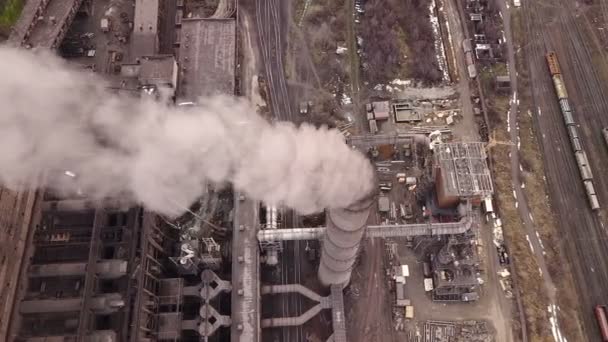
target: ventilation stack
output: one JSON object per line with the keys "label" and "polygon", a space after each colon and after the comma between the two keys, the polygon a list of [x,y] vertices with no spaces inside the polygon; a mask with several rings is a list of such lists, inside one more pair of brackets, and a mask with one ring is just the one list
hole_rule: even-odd
{"label": "ventilation stack", "polygon": [[325,286],[336,285],[347,286],[350,280],[352,268],[356,260],[361,240],[364,234],[373,201],[376,194],[370,194],[368,197],[344,209],[328,209],[326,216],[326,231],[323,240],[322,254],[318,274],[320,282]]}

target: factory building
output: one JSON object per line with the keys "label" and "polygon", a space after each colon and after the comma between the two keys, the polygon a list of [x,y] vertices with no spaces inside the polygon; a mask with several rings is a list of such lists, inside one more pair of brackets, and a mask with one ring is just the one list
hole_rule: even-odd
{"label": "factory building", "polygon": [[460,142],[455,143],[445,143],[439,144],[434,147],[435,164],[434,173],[436,196],[436,206],[442,209],[456,207],[462,200],[470,200],[474,203],[481,203],[481,200],[492,194],[493,190],[493,186],[490,171],[487,164],[487,157],[484,143],[478,142],[472,142],[468,143]]}
{"label": "factory building", "polygon": [[138,63],[132,64],[122,64],[121,67],[120,75],[124,83],[128,82],[132,83],[132,87],[140,90],[145,94],[158,94],[170,99],[172,99],[175,95],[178,79],[178,66],[175,57],[171,55],[156,55],[152,56],[143,56],[138,59]]}
{"label": "factory building", "polygon": [[108,202],[98,206],[81,198],[59,199],[46,194],[36,214],[40,219],[33,228],[32,245],[29,250],[30,265],[21,275],[19,282],[23,285],[18,294],[18,301],[14,307],[9,334],[17,340],[24,339],[72,338],[76,340],[91,339],[103,336],[108,341],[123,340],[138,332],[130,330],[134,319],[143,315],[142,297],[147,289],[155,289],[151,281],[157,278],[162,271],[157,260],[149,261],[152,256],[167,252],[159,245],[155,247],[147,242],[166,244],[170,240],[163,241],[166,236],[160,227],[153,227],[155,215],[138,208],[124,209],[116,203]]}

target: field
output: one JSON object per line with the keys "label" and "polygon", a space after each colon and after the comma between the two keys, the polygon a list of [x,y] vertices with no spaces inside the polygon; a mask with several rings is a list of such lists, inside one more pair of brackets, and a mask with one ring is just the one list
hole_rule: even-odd
{"label": "field", "polygon": [[0,0],[0,41],[7,38],[9,34],[11,26],[16,22],[19,17],[21,10],[23,6],[24,2],[23,0]]}
{"label": "field", "polygon": [[413,1],[397,1],[367,0],[363,5],[364,12],[361,16],[361,23],[357,29],[361,39],[364,74],[364,78],[372,87],[377,84],[386,84],[397,78],[421,81],[427,85],[438,84],[443,78],[435,57],[436,52],[431,24],[429,18],[431,0]]}
{"label": "field", "polygon": [[[571,341],[584,341],[580,320],[579,309],[573,279],[571,275],[571,266],[566,259],[554,214],[548,200],[547,188],[543,160],[533,125],[533,116],[537,112],[532,106],[529,73],[523,52],[517,49],[524,40],[522,19],[519,12],[513,12],[511,26],[515,42],[516,56],[516,64],[519,85],[518,89],[519,113],[517,123],[519,130],[520,148],[518,149],[524,192],[536,232],[543,244],[543,252],[547,267],[556,289],[556,301],[559,307],[558,315],[561,332]],[[509,147],[498,145],[492,149],[492,153],[499,207],[505,227],[505,236],[513,259],[521,303],[526,324],[527,336],[530,341],[553,341],[548,303],[548,298],[543,287],[538,285],[542,283],[541,270],[537,264],[515,205],[516,200],[511,196],[512,190],[511,171],[509,165]],[[509,106],[509,96],[494,94],[489,77],[484,77],[484,73],[505,72],[504,65],[498,64],[492,68],[483,70],[480,78],[485,90],[493,99],[489,107],[493,136],[498,141],[509,141],[506,116]]]}

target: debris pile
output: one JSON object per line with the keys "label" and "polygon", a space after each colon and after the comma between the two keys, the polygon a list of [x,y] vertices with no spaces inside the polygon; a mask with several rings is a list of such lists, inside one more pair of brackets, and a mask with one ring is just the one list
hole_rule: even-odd
{"label": "debris pile", "polygon": [[443,321],[426,321],[424,324],[424,342],[491,342],[495,341],[494,333],[485,321],[468,320],[470,321],[455,322]]}

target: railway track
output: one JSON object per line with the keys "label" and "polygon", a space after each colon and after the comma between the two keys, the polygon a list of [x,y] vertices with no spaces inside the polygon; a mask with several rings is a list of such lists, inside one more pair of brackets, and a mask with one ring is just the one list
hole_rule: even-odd
{"label": "railway track", "polygon": [[[255,20],[261,58],[268,86],[269,103],[272,114],[272,119],[278,121],[296,121],[297,119],[293,110],[283,64],[283,55],[285,47],[284,37],[285,31],[282,26],[289,24],[285,20],[286,16],[282,14],[285,4],[279,0],[255,0]],[[302,250],[300,241],[285,242],[284,249],[280,259],[281,283],[288,284],[301,283],[301,266]],[[283,317],[295,317],[300,315],[303,311],[302,297],[298,294],[284,294],[280,300],[280,311]],[[285,342],[298,342],[304,339],[303,326],[287,327],[281,329],[281,340]],[[297,226],[297,217],[293,212],[290,226]],[[284,210],[281,217],[286,217]]]}
{"label": "railway track", "polygon": [[292,121],[295,119],[288,91],[283,62],[283,56],[284,44],[281,29],[282,18],[281,11],[281,2],[278,0],[264,0],[262,1],[255,1],[256,11],[256,22],[260,49],[262,54],[262,59],[268,84],[271,109],[273,113],[273,117],[282,121]]}
{"label": "railway track", "polygon": [[[573,5],[568,0],[553,0],[540,2],[524,1],[528,37],[532,37],[526,48],[536,112],[534,118],[538,140],[541,144],[552,206],[559,222],[560,242],[566,252],[566,257],[572,267],[579,297],[583,325],[589,341],[593,341],[599,334],[593,313],[593,305],[607,301],[608,290],[605,286],[608,282],[608,266],[605,255],[608,244],[601,217],[590,210],[570,147],[566,132],[544,59],[544,54],[552,50],[556,51],[560,59],[566,85],[570,94],[575,119],[579,124],[583,143],[588,152],[594,174],[599,175],[605,174],[608,155],[599,153],[602,146],[598,126],[607,120],[601,116],[608,107],[607,101],[602,98],[602,86],[593,65],[581,24],[575,17]],[[605,179],[600,179],[597,187],[601,205],[606,205],[608,192]]]}

